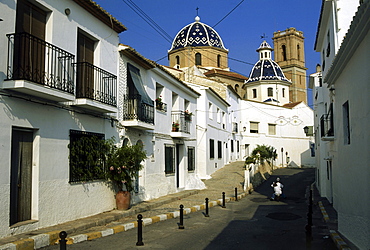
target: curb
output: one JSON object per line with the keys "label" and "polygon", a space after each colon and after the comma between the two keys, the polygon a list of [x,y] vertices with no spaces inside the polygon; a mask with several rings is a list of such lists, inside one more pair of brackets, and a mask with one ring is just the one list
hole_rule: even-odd
{"label": "curb", "polygon": [[[51,245],[55,245],[59,244],[59,235],[60,231],[54,231],[42,234],[41,234],[25,239],[20,240],[0,246],[0,250],[15,250],[19,249],[26,250],[30,250],[37,249]],[[123,224],[119,224],[105,230],[76,235],[66,238],[68,245],[79,243],[84,241],[96,239],[132,229],[136,228],[138,225],[137,221]],[[147,218],[143,218],[143,226],[147,226],[151,224],[170,219],[179,217],[180,215],[179,211],[176,211],[165,214],[154,216]],[[205,209],[205,204],[201,204],[188,208],[184,208],[184,214],[188,214]],[[209,201],[209,207],[211,207],[222,204],[222,199],[219,199],[215,201]],[[225,202],[236,201],[235,197],[225,197]],[[244,198],[248,193],[242,193],[237,196],[238,200]]]}
{"label": "curb", "polygon": [[[352,250],[335,230],[330,230],[330,236],[336,245],[338,249],[343,250]],[[318,203],[318,204],[320,208],[324,220],[327,224],[330,220],[330,219],[326,211],[324,206],[320,200]]]}

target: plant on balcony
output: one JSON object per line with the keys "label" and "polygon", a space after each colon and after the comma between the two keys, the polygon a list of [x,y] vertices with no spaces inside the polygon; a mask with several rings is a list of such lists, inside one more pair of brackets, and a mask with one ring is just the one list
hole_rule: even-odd
{"label": "plant on balcony", "polygon": [[185,117],[186,122],[187,121],[191,121],[192,119],[192,117],[193,113],[188,111],[187,109],[184,113]]}
{"label": "plant on balcony", "polygon": [[179,129],[179,123],[177,122],[173,122],[172,125],[172,132],[177,132]]}
{"label": "plant on balcony", "polygon": [[159,97],[155,99],[156,104],[156,108],[162,110],[163,108],[163,104],[161,96],[159,96]]}

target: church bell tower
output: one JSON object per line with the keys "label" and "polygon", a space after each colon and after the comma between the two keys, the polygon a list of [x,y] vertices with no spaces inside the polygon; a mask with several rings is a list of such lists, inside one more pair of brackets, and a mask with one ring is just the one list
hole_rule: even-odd
{"label": "church bell tower", "polygon": [[306,71],[304,53],[304,41],[303,32],[298,31],[294,28],[289,28],[284,31],[275,32],[273,37],[275,54],[274,55],[275,62],[278,63],[287,78],[291,80],[292,82],[289,93],[291,102],[303,102],[307,103],[306,76]]}

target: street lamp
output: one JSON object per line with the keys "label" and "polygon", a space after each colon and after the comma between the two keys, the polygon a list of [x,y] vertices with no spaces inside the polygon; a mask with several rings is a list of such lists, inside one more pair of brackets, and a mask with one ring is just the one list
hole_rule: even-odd
{"label": "street lamp", "polygon": [[307,126],[306,125],[303,129],[305,134],[307,135],[309,131],[309,127]]}

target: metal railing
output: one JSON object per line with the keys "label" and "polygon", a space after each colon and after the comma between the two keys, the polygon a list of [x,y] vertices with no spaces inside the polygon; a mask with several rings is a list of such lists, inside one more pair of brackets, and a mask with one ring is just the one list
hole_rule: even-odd
{"label": "metal railing", "polygon": [[167,104],[162,102],[155,102],[156,106],[156,109],[164,112],[167,112]]}
{"label": "metal railing", "polygon": [[117,95],[117,77],[114,75],[106,71],[87,62],[80,62],[72,64],[76,67],[76,98],[85,98],[100,102],[108,105],[115,106],[117,105],[116,97]]}
{"label": "metal railing", "polygon": [[154,124],[154,104],[152,105],[147,104],[141,101],[141,95],[126,95],[124,99],[124,109],[123,120],[138,120],[146,123],[153,124]]}
{"label": "metal railing", "polygon": [[7,34],[8,42],[7,78],[7,80],[26,80],[66,92],[74,94],[74,70],[72,66],[74,59],[74,55],[63,50],[49,43],[30,34],[23,32],[24,33]]}
{"label": "metal railing", "polygon": [[330,114],[323,114],[320,119],[320,123],[321,137],[333,137],[334,135],[334,129],[333,116]]}
{"label": "metal railing", "polygon": [[172,132],[182,132],[190,134],[190,126],[191,120],[186,119],[185,116],[185,112],[183,111],[172,111]]}

